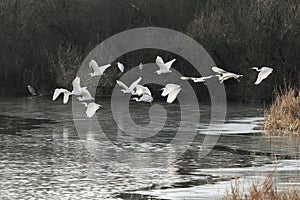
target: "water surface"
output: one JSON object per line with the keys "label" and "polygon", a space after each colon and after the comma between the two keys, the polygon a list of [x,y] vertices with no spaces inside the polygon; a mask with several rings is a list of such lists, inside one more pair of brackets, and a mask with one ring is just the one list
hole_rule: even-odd
{"label": "water surface", "polygon": [[[96,145],[90,142],[99,135],[95,127],[90,127],[90,131],[83,137],[79,137],[74,125],[71,102],[65,106],[59,101],[53,102],[46,98],[9,98],[0,100],[0,194],[0,198],[7,199],[26,199],[30,197],[34,199],[144,199],[150,198],[157,199],[207,199],[220,198],[230,186],[230,181],[234,177],[240,177],[245,183],[252,178],[258,180],[269,174],[276,166],[278,181],[281,186],[300,183],[299,174],[299,138],[262,136],[260,128],[263,118],[263,105],[233,104],[228,105],[227,119],[221,137],[207,157],[199,158],[199,152],[203,139],[203,134],[210,120],[210,107],[208,103],[200,103],[200,109],[201,119],[196,138],[189,151],[180,157],[168,144],[176,132],[180,121],[180,108],[178,104],[163,104],[169,116],[165,126],[159,135],[155,136],[148,140],[138,139],[134,142],[125,134],[119,134],[116,124],[111,115],[110,102],[107,98],[96,100],[104,107],[97,112],[99,123],[105,132],[110,142],[98,140]],[[135,123],[145,126],[150,122],[148,112],[150,105],[140,104],[130,104],[130,114]],[[100,157],[93,155],[92,148],[101,153]],[[194,130],[187,130],[185,134],[193,134]],[[85,118],[75,119],[84,123]],[[137,152],[132,156],[128,156],[131,151]]]}

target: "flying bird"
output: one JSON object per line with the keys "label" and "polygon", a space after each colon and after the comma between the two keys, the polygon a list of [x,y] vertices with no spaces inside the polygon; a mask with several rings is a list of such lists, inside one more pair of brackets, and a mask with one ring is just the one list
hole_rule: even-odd
{"label": "flying bird", "polygon": [[147,94],[151,96],[152,96],[151,92],[148,87],[141,85],[137,85],[135,88],[134,92],[132,93],[135,95],[141,96],[143,94]]}
{"label": "flying bird", "polygon": [[264,80],[265,79],[272,73],[273,69],[268,67],[263,67],[260,69],[256,68],[258,67],[254,67],[250,69],[254,69],[259,72],[257,79],[255,83],[255,85],[257,85],[261,83],[263,79]]}
{"label": "flying bird", "polygon": [[73,81],[72,83],[73,87],[73,92],[72,90],[71,95],[82,96],[77,98],[79,99],[77,100],[81,101],[85,101],[94,100],[94,99],[91,95],[89,91],[88,92],[87,87],[81,87],[80,82],[80,77],[77,76]]}
{"label": "flying bird", "polygon": [[36,94],[37,96],[36,91],[32,86],[28,85],[27,84],[27,88],[30,93],[32,96],[36,96]]}
{"label": "flying bird", "polygon": [[143,64],[141,62],[139,65],[139,68],[142,72],[143,68]]}
{"label": "flying bird", "polygon": [[177,59],[172,59],[172,60],[166,63],[164,63],[163,59],[159,56],[157,56],[156,61],[156,63],[160,69],[156,71],[155,72],[155,73],[160,74],[167,73],[171,73],[172,71],[170,69],[172,65],[176,60]]}
{"label": "flying bird", "polygon": [[53,101],[57,99],[60,95],[62,92],[64,96],[63,97],[63,103],[66,104],[68,102],[70,94],[71,95],[80,95],[81,91],[80,93],[81,88],[80,83],[80,77],[77,76],[73,81],[72,84],[73,88],[72,92],[68,91],[67,89],[61,88],[56,88],[53,95],[52,99]]}
{"label": "flying bird", "polygon": [[100,76],[104,75],[104,71],[112,65],[110,64],[109,64],[99,67],[96,61],[95,60],[91,60],[89,63],[89,67],[93,69],[94,72],[93,73],[89,73],[89,74],[91,77]]}
{"label": "flying bird", "polygon": [[143,94],[140,98],[135,97],[131,99],[137,101],[138,102],[142,102],[151,103],[153,101],[153,97],[152,96],[147,94]]}
{"label": "flying bird", "polygon": [[178,94],[181,90],[181,86],[180,85],[172,84],[167,84],[163,89],[162,87],[163,92],[162,92],[161,96],[166,97],[164,96],[168,96],[167,99],[167,103],[172,103],[176,98]]}
{"label": "flying bird", "polygon": [[129,87],[127,86],[122,82],[118,80],[116,81],[119,86],[123,88],[123,89],[120,90],[124,93],[127,93],[134,94],[134,90],[139,83],[142,79],[140,76],[137,80],[132,83]]}
{"label": "flying bird", "polygon": [[70,94],[71,95],[81,96],[83,97],[78,97],[79,101],[86,101],[95,99],[91,96],[91,95],[87,89],[87,87],[81,87],[80,84],[80,77],[77,76],[73,81],[72,84],[73,88],[72,92],[69,91],[63,88],[59,88],[55,89],[52,100],[55,101],[62,92],[64,95],[63,99],[63,103],[66,104],[68,102]]}
{"label": "flying bird", "polygon": [[244,75],[240,75],[230,72],[228,72],[220,68],[216,67],[212,67],[212,71],[216,72],[217,74],[218,72],[218,75],[214,75],[219,78],[220,83],[222,83],[226,80],[231,79],[229,78],[234,78],[239,81],[239,78],[243,76]]}
{"label": "flying bird", "polygon": [[87,87],[84,87],[80,88],[80,95],[81,97],[76,98],[80,101],[85,101],[94,100],[94,99],[90,93],[87,89]]}
{"label": "flying bird", "polygon": [[52,100],[53,100],[53,101],[57,99],[60,94],[63,93],[64,97],[63,95],[63,103],[65,104],[68,102],[69,98],[70,94],[71,96],[71,92],[65,89],[61,88],[56,88],[58,89],[55,89]]}
{"label": "flying bird", "polygon": [[213,77],[214,77],[214,75],[210,75],[210,76],[195,78],[196,77],[181,77],[181,80],[191,80],[195,82],[196,83],[200,82],[204,82],[209,79]]}
{"label": "flying bird", "polygon": [[123,72],[124,72],[124,68],[125,68],[123,64],[119,62],[117,62],[117,65],[120,71]]}
{"label": "flying bird", "polygon": [[86,114],[88,118],[92,118],[96,112],[101,106],[102,108],[102,106],[96,103],[92,102],[90,103],[82,102],[83,105],[87,108],[86,110]]}

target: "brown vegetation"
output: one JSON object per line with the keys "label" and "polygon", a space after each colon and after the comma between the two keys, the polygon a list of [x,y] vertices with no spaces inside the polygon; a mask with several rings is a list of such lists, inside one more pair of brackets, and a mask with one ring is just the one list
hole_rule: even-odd
{"label": "brown vegetation", "polygon": [[238,180],[236,180],[234,185],[231,186],[231,190],[227,192],[227,194],[221,199],[226,200],[240,200],[244,199],[251,200],[299,200],[300,198],[300,192],[299,188],[293,188],[277,189],[276,183],[273,177],[273,174],[271,174],[260,184],[252,183],[252,185],[246,193],[243,193],[240,189]]}
{"label": "brown vegetation", "polygon": [[[29,0],[25,1],[17,0],[3,0],[0,4],[0,47],[0,95],[15,94],[24,94],[26,85],[30,84],[39,91],[50,92],[53,88],[64,85],[67,79],[72,79],[73,77],[66,78],[74,69],[78,69],[78,62],[69,62],[70,55],[78,55],[81,62],[90,50],[102,41],[115,34],[132,28],[150,26],[164,27],[180,31],[189,35],[201,44],[208,51],[219,66],[234,72],[244,74],[242,81],[238,84],[234,81],[227,81],[226,85],[231,84],[227,89],[228,98],[241,101],[262,100],[269,100],[275,83],[282,86],[284,78],[299,88],[299,71],[297,67],[300,63],[299,57],[300,53],[300,7],[297,0],[284,1],[264,0],[229,0],[225,1],[213,0],[152,0],[88,0],[84,1],[54,0],[41,1]],[[254,84],[257,73],[249,67],[265,65],[274,67],[274,72],[258,89]],[[150,61],[148,54],[138,58],[134,55],[130,60],[126,53],[122,59],[135,65],[143,61]],[[185,75],[195,75],[193,70],[180,62],[180,58],[178,56],[177,68],[184,69]],[[110,87],[115,84],[114,79],[105,86]],[[65,61],[59,59],[67,55]],[[203,90],[197,90],[198,94],[202,94]]]}
{"label": "brown vegetation", "polygon": [[[275,100],[272,104],[268,111],[263,125],[263,130],[267,130],[267,134],[279,134],[300,135],[300,91],[296,92],[295,90],[291,89],[283,93],[278,92]],[[294,133],[296,134],[289,134]]]}

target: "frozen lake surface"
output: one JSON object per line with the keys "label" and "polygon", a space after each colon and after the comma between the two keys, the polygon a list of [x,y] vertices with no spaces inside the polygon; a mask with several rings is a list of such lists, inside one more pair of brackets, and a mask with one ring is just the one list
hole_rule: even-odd
{"label": "frozen lake surface", "polygon": [[[230,187],[233,177],[240,177],[241,182],[246,188],[250,179],[261,180],[276,168],[277,180],[280,186],[295,185],[300,184],[299,138],[261,136],[260,128],[263,118],[263,105],[243,104],[229,104],[227,116],[222,134],[218,142],[207,156],[200,159],[198,155],[203,137],[202,130],[206,129],[210,120],[210,107],[208,103],[199,104],[201,116],[200,124],[195,141],[189,150],[183,156],[177,156],[167,144],[172,138],[179,120],[177,116],[180,112],[180,106],[176,104],[169,105],[162,104],[167,111],[170,125],[163,128],[162,134],[149,141],[138,140],[134,142],[130,141],[126,135],[122,135],[122,141],[116,139],[117,126],[113,120],[108,99],[97,99],[103,107],[97,113],[98,120],[107,136],[113,143],[98,139],[95,144],[93,139],[99,136],[94,126],[85,134],[86,138],[79,137],[75,127],[72,112],[72,104],[64,105],[59,101],[54,102],[46,98],[9,98],[0,100],[0,193],[0,199],[139,199],[212,199],[221,198]],[[151,105],[137,104],[130,104],[130,113],[136,124],[145,125],[149,124],[148,110]],[[136,151],[134,156],[127,156],[126,151]],[[123,151],[115,150],[117,145],[122,145]],[[99,157],[95,157],[91,150],[97,151]],[[85,119],[74,119],[84,123]],[[161,151],[162,147],[166,147],[167,151]],[[185,130],[188,135],[192,130]],[[157,153],[147,154],[151,151]]]}

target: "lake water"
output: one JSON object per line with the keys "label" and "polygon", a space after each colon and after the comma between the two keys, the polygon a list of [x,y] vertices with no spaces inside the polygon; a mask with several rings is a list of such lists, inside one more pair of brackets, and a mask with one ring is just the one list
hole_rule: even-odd
{"label": "lake water", "polygon": [[[217,143],[205,158],[198,157],[204,134],[200,131],[208,125],[210,118],[210,107],[208,103],[200,103],[200,109],[201,119],[197,135],[190,149],[182,155],[176,155],[175,151],[168,147],[168,143],[173,137],[179,122],[176,116],[180,115],[179,105],[175,104],[169,105],[163,104],[168,114],[168,126],[163,127],[162,134],[147,141],[142,139],[134,141],[125,134],[118,138],[118,130],[111,114],[109,99],[97,99],[103,107],[97,113],[99,123],[105,132],[107,138],[102,140],[93,124],[89,125],[89,120],[76,118],[81,124],[89,126],[89,130],[82,138],[75,128],[72,112],[72,104],[63,105],[60,101],[54,102],[46,98],[6,98],[0,100],[0,199],[151,199],[214,199],[221,198],[230,187],[233,177],[240,177],[242,187],[247,187],[252,180],[257,181],[262,179],[276,168],[276,176],[279,186],[286,187],[292,185],[296,186],[300,184],[299,138],[263,136],[260,128],[263,118],[263,105],[245,104],[229,104],[227,108],[227,116],[223,132]],[[148,110],[150,106],[142,103],[130,103],[130,114],[135,123],[145,126],[149,123]],[[185,130],[188,135],[195,130]],[[115,147],[121,147],[120,151]],[[133,152],[133,156],[127,156]]]}

